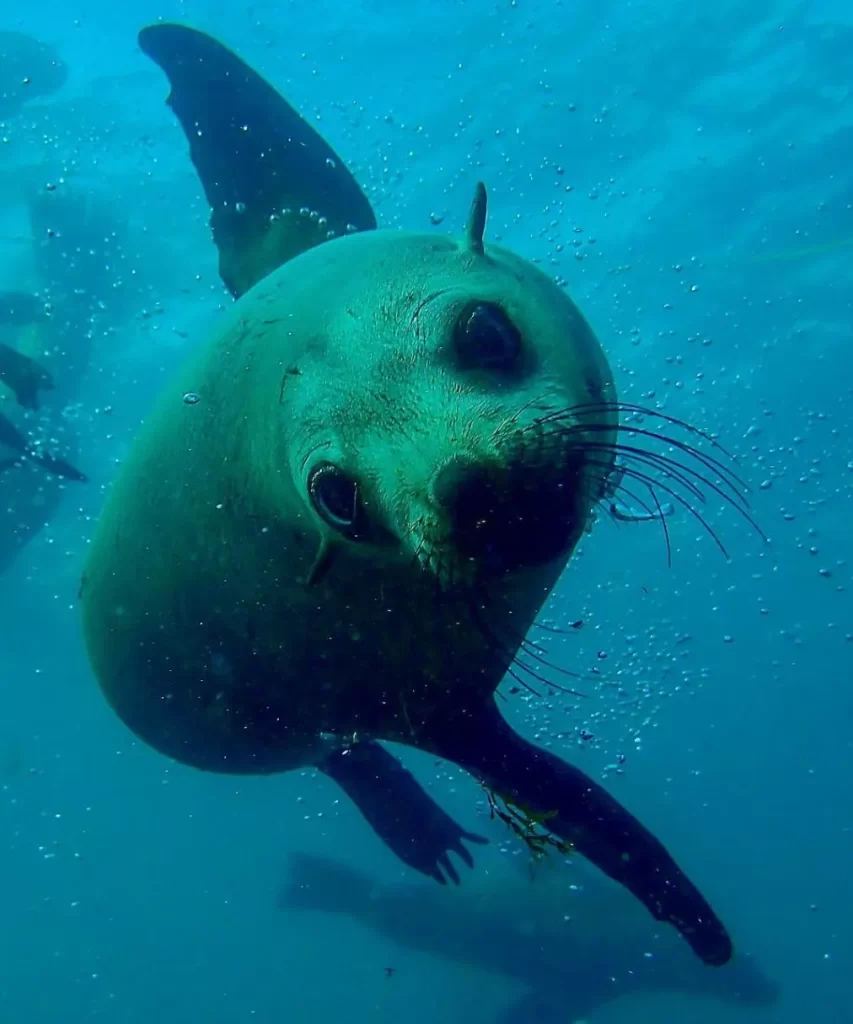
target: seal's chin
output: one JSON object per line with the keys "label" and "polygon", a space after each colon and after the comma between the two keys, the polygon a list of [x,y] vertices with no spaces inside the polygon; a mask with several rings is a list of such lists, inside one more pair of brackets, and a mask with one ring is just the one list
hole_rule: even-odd
{"label": "seal's chin", "polygon": [[449,525],[448,542],[458,562],[467,565],[477,577],[496,577],[541,567],[553,562],[567,559],[584,526],[581,465],[551,473],[522,464],[499,467],[454,462],[440,472],[434,484],[434,496],[444,511]]}

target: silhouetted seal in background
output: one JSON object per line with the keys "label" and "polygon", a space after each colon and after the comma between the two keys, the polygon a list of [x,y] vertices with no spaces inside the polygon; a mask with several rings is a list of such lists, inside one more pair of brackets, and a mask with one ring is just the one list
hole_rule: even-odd
{"label": "silhouetted seal in background", "polygon": [[13,31],[0,31],[0,119],[13,117],[18,114],[27,101],[52,94],[64,85],[68,74],[67,67],[53,47],[24,33]]}

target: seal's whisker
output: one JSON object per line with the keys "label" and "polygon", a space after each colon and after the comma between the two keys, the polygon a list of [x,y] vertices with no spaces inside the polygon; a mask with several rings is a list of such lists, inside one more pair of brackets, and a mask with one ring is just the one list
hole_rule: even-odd
{"label": "seal's whisker", "polygon": [[533,626],[546,632],[563,636],[571,636],[580,626],[582,624],[580,620],[572,627],[574,628],[568,630],[542,622],[539,620],[535,620]]}
{"label": "seal's whisker", "polygon": [[514,652],[504,644],[500,640],[480,615],[476,601],[470,601],[469,605],[472,621],[483,637],[489,644],[492,652],[501,663],[506,673],[510,675],[523,687],[541,700],[543,696],[515,671],[516,668],[524,671],[538,681],[547,686],[552,685],[549,680],[541,676],[520,660]]}
{"label": "seal's whisker", "polygon": [[[667,565],[668,569],[672,567],[672,553],[671,540],[668,526],[666,520],[666,515],[661,505],[657,495],[653,487],[647,484],[647,488],[656,508],[655,513],[641,500],[634,496],[633,500],[635,500],[653,517],[660,522],[664,537],[666,551]],[[629,495],[633,493],[629,489],[620,486],[619,490],[623,491]],[[611,518],[615,519],[614,506],[610,505],[610,511]]]}
{"label": "seal's whisker", "polygon": [[[653,467],[660,470],[664,475],[681,483],[687,490],[695,495],[698,485],[694,484],[688,486],[682,477],[682,472],[689,473],[697,481],[719,496],[724,503],[734,508],[745,522],[767,543],[768,539],[758,524],[749,512],[749,506],[745,499],[735,500],[721,487],[704,475],[665,456],[659,456],[649,461],[647,452],[627,446],[615,446],[623,459],[633,460],[647,467]],[[654,486],[659,486],[673,497],[673,492],[658,481],[650,478]],[[700,490],[699,499],[704,504],[708,500]],[[687,504],[693,513],[697,511]],[[650,482],[644,478],[643,482]]]}
{"label": "seal's whisker", "polygon": [[[629,464],[625,464],[622,468],[624,475],[645,485],[656,499],[655,488],[659,488],[671,498],[683,507],[699,522],[712,538],[724,557],[729,558],[728,552],[718,535],[697,509],[695,509],[685,497],[666,484],[642,472]],[[667,527],[666,536],[669,551],[669,535]],[[748,515],[744,514],[748,521],[752,522]],[[665,518],[661,511],[661,517],[662,523]]]}
{"label": "seal's whisker", "polygon": [[[718,474],[724,486],[735,500],[744,505],[748,504],[746,495],[751,489],[741,477],[717,458],[676,437],[630,423],[617,425],[609,422],[589,422],[587,418],[595,413],[619,411],[618,407],[576,406],[547,414],[530,425],[538,429],[555,428],[572,433],[587,433],[603,432],[611,435],[617,428],[621,433],[650,439],[675,448],[702,463],[706,469]],[[710,443],[732,462],[736,462],[735,458],[706,433],[679,420],[659,414],[659,418],[668,423],[677,425]],[[632,413],[641,407],[630,407]],[[645,411],[649,415],[656,415],[651,411]]]}
{"label": "seal's whisker", "polygon": [[[686,421],[663,412],[636,404],[623,402],[601,402],[599,403],[584,403],[554,411],[546,417],[548,423],[555,419],[603,413],[638,416],[657,420],[682,429],[706,441],[719,451],[729,460],[737,462],[737,458],[725,448],[708,432]],[[625,429],[631,429],[630,425],[626,425]]]}
{"label": "seal's whisker", "polygon": [[[571,420],[581,426],[578,421],[592,417],[622,415],[652,419],[678,428],[708,443],[730,462],[737,463],[737,458],[725,448],[708,432],[688,422],[654,409],[634,404],[621,402],[583,403],[554,410],[537,419],[536,423],[542,427]],[[627,431],[647,431],[648,435],[669,443],[684,444],[675,437],[655,431],[650,431],[631,422],[619,424],[620,429]],[[612,430],[616,424],[608,422],[600,425],[600,429]],[[738,480],[743,489],[750,490],[744,481]]]}
{"label": "seal's whisker", "polygon": [[[656,507],[656,517],[659,521],[661,525],[664,537],[666,549],[667,563],[668,568],[672,568],[672,553],[671,540],[668,526],[666,521],[666,517],[654,488],[650,485],[646,485],[652,500]],[[631,493],[625,488],[626,492]],[[644,503],[640,503],[645,507]]]}
{"label": "seal's whisker", "polygon": [[[704,504],[707,500],[704,493],[695,481],[690,479],[691,475],[712,488],[713,484],[696,471],[688,470],[689,475],[683,473],[681,464],[657,453],[622,445],[617,442],[612,443],[583,441],[580,446],[582,451],[598,451],[627,459],[631,458],[649,468],[659,470],[663,475],[676,481],[696,499]],[[725,495],[721,494],[724,500],[729,500]]]}
{"label": "seal's whisker", "polygon": [[514,414],[506,419],[495,432],[493,436],[497,435],[511,425],[518,422],[519,418],[532,407],[534,407],[545,399],[546,394],[544,393],[535,398],[531,399],[520,407]]}
{"label": "seal's whisker", "polygon": [[[507,626],[511,639],[525,655],[546,668],[568,677],[581,680],[589,678],[582,674],[555,664],[544,657],[548,652],[539,645],[529,639],[523,634]],[[516,654],[513,658],[515,664],[529,672],[536,678],[564,694],[584,698],[588,695],[578,691],[564,687],[550,679],[541,677],[531,669],[529,665],[521,661]],[[495,602],[481,586],[479,595],[484,605],[494,606]],[[500,644],[496,637],[495,642]],[[509,648],[505,648],[509,654]]]}
{"label": "seal's whisker", "polygon": [[510,676],[521,686],[530,693],[540,699],[542,699],[542,694],[530,685],[514,671],[512,665],[511,665],[506,668],[506,673]]}
{"label": "seal's whisker", "polygon": [[[646,467],[660,470],[664,476],[677,481],[695,496],[699,489],[698,499],[704,504],[708,500],[697,484],[686,482],[680,471],[688,472],[697,480],[720,497],[723,502],[730,505],[764,540],[768,539],[748,511],[748,504],[735,501],[716,483],[694,470],[664,456],[659,456],[650,460],[647,452],[627,446],[614,445],[613,447],[622,458],[628,460],[620,467],[624,469],[633,461]],[[645,484],[651,482],[665,490],[674,497],[673,489],[664,486],[661,482],[643,474],[642,479]],[[632,466],[635,475],[638,470]],[[696,512],[688,503],[687,507]],[[612,446],[605,445],[605,449]]]}
{"label": "seal's whisker", "polygon": [[[622,452],[642,458],[675,477],[678,472],[685,478],[690,477],[703,483],[714,491],[728,503],[744,508],[748,507],[748,501],[740,488],[747,489],[740,479],[711,457],[683,443],[676,443],[670,438],[650,432],[642,432],[640,436],[649,437],[676,448],[679,452],[697,460],[706,470],[719,476],[722,484],[717,484],[698,470],[677,460],[673,456],[619,441],[592,442],[584,440],[584,444],[600,443],[609,449]],[[558,428],[558,435],[565,438],[573,434],[584,434],[600,432],[612,433],[612,429],[605,424],[574,425]],[[638,434],[636,430],[626,430],[630,434]],[[680,479],[683,485],[689,486],[684,479]]]}
{"label": "seal's whisker", "polygon": [[[627,496],[634,504],[639,506],[650,518],[660,522],[663,531],[666,549],[667,563],[668,568],[672,568],[672,554],[671,541],[665,513],[653,488],[647,484],[646,487],[654,505],[654,509],[642,498],[620,480],[619,484],[609,492],[609,497]],[[618,522],[620,517],[616,516],[616,505],[611,502],[606,510],[613,522]],[[599,503],[603,504],[606,498],[602,498]]]}
{"label": "seal's whisker", "polygon": [[[607,497],[613,498],[617,498],[624,495],[633,503],[643,509],[644,512],[651,516],[656,515],[651,506],[634,491],[620,482],[616,487],[611,489],[605,497],[601,499],[603,504]],[[609,509],[612,515],[612,503]]]}

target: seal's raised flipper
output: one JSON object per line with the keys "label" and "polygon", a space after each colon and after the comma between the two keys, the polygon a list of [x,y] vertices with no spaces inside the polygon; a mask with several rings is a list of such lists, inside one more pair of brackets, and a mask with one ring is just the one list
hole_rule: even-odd
{"label": "seal's raised flipper", "polygon": [[19,464],[25,460],[34,462],[50,474],[82,482],[88,478],[67,461],[36,451],[29,446],[25,437],[6,416],[0,413],[0,472]]}
{"label": "seal's raised flipper", "polygon": [[477,711],[463,713],[445,724],[421,744],[471,772],[497,794],[537,815],[554,815],[545,821],[548,829],[568,843],[610,877],[624,886],[645,905],[655,919],[672,923],[703,962],[722,966],[732,957],[732,943],[724,927],[702,895],[680,869],[663,845],[601,786],[572,765],[520,737],[503,718],[492,700]]}
{"label": "seal's raised flipper", "polygon": [[329,145],[270,84],[227,48],[202,32],[176,24],[159,24],[144,28],[139,34],[139,45],[167,74],[172,89],[167,101],[178,117],[190,146],[191,156],[212,210],[211,222],[222,280],[236,298],[281,264],[334,235],[376,228],[376,219],[369,202],[351,173]]}
{"label": "seal's raised flipper", "polygon": [[329,756],[317,767],[337,783],[353,801],[379,838],[405,863],[442,884],[446,883],[445,874],[458,886],[459,876],[449,856],[454,851],[470,868],[474,861],[462,841],[480,844],[488,842],[484,837],[465,831],[427,794],[408,770],[377,742],[364,741]]}
{"label": "seal's raised flipper", "polygon": [[17,402],[25,408],[34,410],[38,408],[38,390],[51,390],[54,385],[50,373],[28,356],[5,344],[0,344],[0,382],[4,383],[14,392]]}

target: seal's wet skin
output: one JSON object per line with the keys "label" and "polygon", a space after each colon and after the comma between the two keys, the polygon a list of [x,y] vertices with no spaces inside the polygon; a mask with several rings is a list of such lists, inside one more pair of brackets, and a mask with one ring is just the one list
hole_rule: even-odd
{"label": "seal's wet skin", "polygon": [[473,860],[463,841],[479,844],[488,842],[484,837],[464,830],[431,799],[407,770],[384,748],[374,741],[365,741],[334,752],[319,762],[318,767],[342,788],[353,801],[381,840],[406,864],[445,885],[448,878],[459,885],[458,873],[448,854],[454,851],[469,867],[473,867]]}
{"label": "seal's wet skin", "polygon": [[651,514],[661,509],[652,474],[667,470],[663,493],[686,508],[705,486],[742,510],[737,483],[720,461],[666,437],[673,458],[641,447],[662,435],[636,421],[627,437],[619,419],[639,412],[618,402],[608,361],[579,309],[549,277],[510,251],[485,243],[486,192],[479,184],[462,238],[378,230],[367,199],[337,155],[264,80],[215,40],[178,25],[145,28],[140,43],[171,79],[171,97],[208,199],[222,277],[238,301],[161,397],[126,460],[98,525],[81,586],[86,642],[98,683],[117,714],[143,740],[170,757],[208,771],[264,774],[315,765],[349,795],[379,837],[407,864],[439,881],[459,879],[448,854],[472,863],[465,844],[482,840],[457,826],[380,742],[400,742],[456,762],[498,796],[528,810],[638,898],[656,919],[672,923],[705,963],[725,964],[733,950],[724,926],[659,841],[606,791],[572,766],[518,736],[500,715],[493,695],[507,673],[523,674],[528,630],[602,503],[645,487]]}

